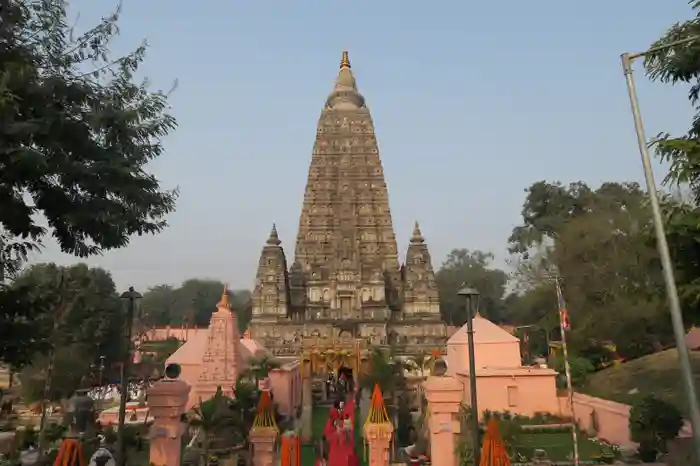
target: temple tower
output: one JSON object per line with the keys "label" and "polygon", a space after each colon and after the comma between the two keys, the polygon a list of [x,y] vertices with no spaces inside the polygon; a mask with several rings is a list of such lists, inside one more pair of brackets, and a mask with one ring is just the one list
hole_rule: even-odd
{"label": "temple tower", "polygon": [[405,264],[403,268],[403,280],[404,284],[403,295],[405,318],[409,319],[416,318],[420,319],[427,318],[431,319],[440,318],[439,296],[430,254],[419,226],[418,222],[416,222],[407,252]]}
{"label": "temple tower", "polygon": [[[253,299],[253,319],[251,325],[251,337],[259,341],[277,356],[299,356],[304,338],[315,338],[351,346],[357,337],[376,345],[389,345],[392,341],[426,346],[412,350],[426,352],[445,343],[445,329],[439,317],[439,304],[430,257],[419,230],[408,250],[415,263],[404,269],[400,266],[385,180],[373,121],[365,99],[358,89],[347,52],[343,52],[334,88],[327,98],[318,121],[300,218],[293,265],[287,272],[285,257],[275,231],[262,252]],[[413,290],[402,280],[407,277],[420,288]],[[404,310],[404,302],[411,304]]]}
{"label": "temple tower", "polygon": [[280,317],[284,318],[288,317],[289,292],[286,259],[275,224],[272,229],[260,256],[256,278],[255,287],[252,294],[252,314],[259,320],[270,320],[275,321]]}
{"label": "temple tower", "polygon": [[399,304],[391,301],[393,290],[398,284],[399,270],[397,247],[388,201],[388,193],[371,115],[364,98],[358,90],[347,53],[344,51],[333,91],[327,98],[319,119],[300,219],[294,259],[308,275],[309,300],[330,318],[367,318],[362,314],[363,302],[370,301],[381,304],[385,307]]}
{"label": "temple tower", "polygon": [[220,301],[217,305],[217,310],[212,315],[208,331],[207,346],[202,361],[202,369],[195,387],[197,397],[206,400],[213,397],[220,386],[226,396],[232,397],[238,374],[243,367],[243,363],[240,352],[240,338],[236,314],[231,309],[227,286],[225,286]]}

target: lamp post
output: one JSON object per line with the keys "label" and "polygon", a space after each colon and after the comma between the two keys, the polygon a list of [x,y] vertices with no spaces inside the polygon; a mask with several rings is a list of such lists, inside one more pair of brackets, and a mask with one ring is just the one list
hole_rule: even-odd
{"label": "lamp post", "polygon": [[667,294],[682,376],[691,422],[696,460],[700,460],[700,412],[688,349],[685,343],[685,329],[668,245],[650,158],[647,141],[644,130],[633,74],[632,64],[635,59],[657,52],[698,41],[700,37],[694,36],[639,53],[622,53],[621,59],[633,116],[639,150],[644,171],[648,194],[652,210],[654,228],[657,239],[657,246],[661,261]]}
{"label": "lamp post", "polygon": [[458,295],[465,298],[465,305],[467,313],[467,327],[468,345],[469,367],[470,396],[471,400],[473,450],[474,466],[479,465],[480,459],[480,441],[478,411],[475,354],[474,337],[473,320],[478,311],[480,294],[476,289],[465,285],[458,291]]}
{"label": "lamp post", "polygon": [[126,454],[124,440],[124,429],[126,414],[126,407],[128,396],[128,369],[131,362],[131,343],[133,323],[135,315],[137,301],[143,297],[131,287],[120,296],[126,302],[127,310],[125,322],[124,335],[125,353],[120,368],[121,387],[118,424],[118,439],[117,450],[118,466],[126,466]]}

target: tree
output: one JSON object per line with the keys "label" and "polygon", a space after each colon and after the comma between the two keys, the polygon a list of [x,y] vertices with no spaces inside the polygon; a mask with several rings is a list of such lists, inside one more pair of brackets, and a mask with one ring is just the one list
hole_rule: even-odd
{"label": "tree", "polygon": [[647,456],[641,460],[648,461],[655,461],[658,452],[667,452],[667,442],[676,438],[683,425],[683,419],[679,410],[674,406],[650,394],[633,405],[630,410],[629,423],[629,428],[631,439],[639,444],[640,455]]}
{"label": "tree", "polygon": [[700,2],[692,1],[692,6],[695,16],[690,20],[672,25],[663,36],[651,45],[652,50],[645,57],[645,67],[648,75],[653,81],[674,85],[678,84],[689,85],[688,99],[696,112],[685,133],[677,136],[663,131],[654,138],[653,146],[657,156],[670,167],[663,183],[668,187],[684,189],[686,195],[684,199],[667,199],[666,207],[668,240],[676,271],[677,282],[686,324],[700,324],[700,208],[700,130],[700,112],[697,105],[700,94],[700,41],[695,40],[671,47],[666,46],[677,41],[697,37],[700,33]]}
{"label": "tree", "polygon": [[270,371],[281,367],[281,362],[266,354],[261,354],[248,358],[247,363],[247,367],[245,374],[248,378],[252,378],[255,382],[257,387],[259,382],[269,376]]}
{"label": "tree", "polygon": [[516,253],[521,262],[518,272],[524,279],[520,279],[519,299],[511,298],[510,303],[519,305],[522,313],[548,330],[558,326],[556,295],[553,289],[553,279],[557,276],[562,279],[566,301],[572,323],[572,344],[580,346],[589,345],[591,339],[601,342],[613,340],[622,354],[629,357],[645,354],[660,348],[670,341],[672,334],[665,312],[662,275],[651,227],[650,212],[645,195],[636,183],[604,183],[596,190],[581,182],[566,185],[541,181],[528,188],[522,212],[523,223],[515,228],[509,240],[511,252]]}
{"label": "tree", "polygon": [[230,409],[230,405],[234,400],[224,396],[220,386],[213,397],[205,401],[200,400],[199,404],[194,409],[194,416],[190,421],[190,425],[197,427],[202,431],[204,439],[203,443],[205,463],[209,463],[209,453],[213,439],[222,429],[235,426],[241,427],[240,419],[237,417],[235,412]]}
{"label": "tree", "polygon": [[45,328],[49,325],[44,319],[49,315],[50,303],[46,296],[32,293],[32,288],[26,284],[22,286],[2,286],[0,293],[0,361],[9,366],[13,372],[17,371],[30,364],[32,358],[35,354],[48,352],[50,345],[45,334],[36,330],[40,328]]}
{"label": "tree", "polygon": [[[159,232],[166,227],[166,215],[174,210],[177,192],[162,189],[157,178],[147,171],[146,164],[163,154],[164,148],[161,141],[176,125],[175,119],[167,113],[167,95],[149,91],[147,82],[134,83],[134,75],[144,59],[146,47],[142,45],[132,53],[121,57],[109,56],[110,41],[117,33],[118,11],[76,38],[66,19],[67,1],[9,0],[0,10],[0,35],[3,45],[0,49],[0,150],[0,230],[4,239],[2,260],[13,250],[24,256],[28,250],[36,249],[49,231],[64,252],[84,257],[127,245],[131,236]],[[42,215],[48,221],[49,229],[42,226]]]}
{"label": "tree", "polygon": [[[91,368],[99,366],[99,357],[104,355],[107,366],[123,359],[124,344],[123,339],[124,317],[123,306],[117,294],[110,274],[102,269],[89,267],[85,264],[63,267],[52,264],[39,264],[29,268],[15,280],[12,287],[29,291],[29,299],[40,299],[48,303],[33,323],[32,333],[36,341],[41,343],[42,352],[24,356],[32,361],[32,367],[20,376],[29,393],[35,391],[31,386],[37,378],[43,381],[49,378],[51,387],[50,394],[57,397],[70,396],[80,383],[82,378],[90,374]],[[19,334],[10,338],[22,338]]]}
{"label": "tree", "polygon": [[456,295],[464,283],[476,288],[481,294],[480,303],[480,312],[489,319],[498,322],[503,319],[503,298],[508,278],[507,274],[501,270],[491,266],[494,259],[493,254],[476,250],[472,251],[465,249],[456,249],[449,253],[446,260],[436,274],[436,281],[440,292],[441,308],[441,313],[445,321],[452,325],[460,326],[466,324],[467,316],[464,299]]}
{"label": "tree", "polygon": [[371,353],[369,361],[369,370],[360,377],[359,384],[360,388],[367,390],[371,392],[375,385],[379,385],[382,392],[387,399],[395,400],[396,392],[405,388],[404,362],[395,356],[393,348],[388,353],[378,348]]}
{"label": "tree", "polygon": [[[144,294],[141,306],[147,326],[157,326],[170,325],[177,326],[185,324],[197,326],[207,326],[216,307],[221,297],[224,283],[216,280],[190,279],[177,288],[167,285],[160,285],[150,289]],[[240,331],[245,331],[250,320],[250,292],[246,290],[229,291],[230,300],[233,310],[237,313]]]}

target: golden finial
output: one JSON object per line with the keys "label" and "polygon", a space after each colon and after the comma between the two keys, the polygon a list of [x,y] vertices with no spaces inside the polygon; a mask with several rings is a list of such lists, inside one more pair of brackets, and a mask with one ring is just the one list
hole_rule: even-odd
{"label": "golden finial", "polygon": [[217,306],[220,307],[230,308],[229,296],[228,289],[228,284],[225,284],[224,287],[221,298]]}
{"label": "golden finial", "polygon": [[348,51],[343,51],[340,65],[340,69],[351,69],[351,65],[350,63]]}

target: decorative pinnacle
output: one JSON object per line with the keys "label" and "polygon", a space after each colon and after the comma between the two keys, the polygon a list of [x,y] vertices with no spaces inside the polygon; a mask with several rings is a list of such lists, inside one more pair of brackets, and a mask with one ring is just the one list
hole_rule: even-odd
{"label": "decorative pinnacle", "polygon": [[347,50],[342,52],[342,55],[340,65],[340,70],[347,69],[351,69],[351,66],[349,58],[349,54]]}
{"label": "decorative pinnacle", "polygon": [[416,221],[414,225],[413,233],[412,234],[411,243],[422,243],[424,242],[424,238],[422,235],[418,221]]}
{"label": "decorative pinnacle", "polygon": [[224,284],[224,288],[219,302],[216,307],[222,308],[221,307],[225,308],[230,309],[230,305],[228,289],[228,284]]}
{"label": "decorative pinnacle", "polygon": [[272,229],[268,238],[267,243],[269,245],[278,246],[281,244],[276,227],[277,226],[273,223]]}

